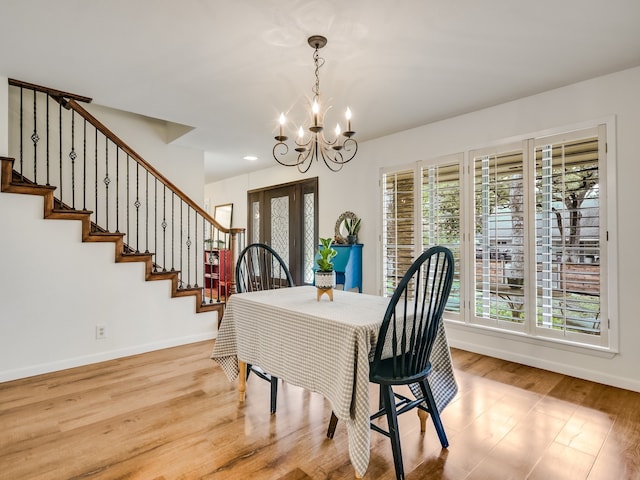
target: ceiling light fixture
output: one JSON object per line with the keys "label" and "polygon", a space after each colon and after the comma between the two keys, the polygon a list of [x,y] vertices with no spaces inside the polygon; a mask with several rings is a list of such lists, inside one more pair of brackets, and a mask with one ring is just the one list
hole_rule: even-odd
{"label": "ceiling light fixture", "polygon": [[[296,166],[302,174],[308,171],[314,159],[317,161],[321,158],[329,169],[335,172],[340,170],[344,164],[352,160],[357,152],[358,143],[352,137],[356,134],[351,129],[351,111],[347,107],[346,114],[346,131],[342,132],[339,124],[336,125],[334,140],[326,138],[323,132],[324,113],[320,114],[319,68],[324,64],[324,58],[320,57],[318,51],[326,45],[327,39],[323,36],[315,35],[308,38],[308,43],[314,50],[313,56],[315,67],[315,83],[312,89],[314,95],[311,110],[311,124],[308,128],[309,133],[307,138],[302,125],[299,129],[294,149],[297,154],[288,156],[289,146],[285,143],[288,138],[283,132],[286,119],[283,112],[279,120],[279,135],[275,137],[276,143],[273,149],[273,155],[275,160],[283,166]],[[339,140],[341,133],[344,138],[342,144]]]}

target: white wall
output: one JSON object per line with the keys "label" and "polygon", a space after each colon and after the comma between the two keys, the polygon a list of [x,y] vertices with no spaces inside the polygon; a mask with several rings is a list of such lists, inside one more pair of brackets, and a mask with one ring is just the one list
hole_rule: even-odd
{"label": "white wall", "polygon": [[[170,298],[170,281],[145,282],[143,263],[115,263],[114,245],[110,243],[82,243],[80,221],[43,220],[43,199],[35,196],[0,193],[0,216],[3,232],[0,238],[0,381],[4,381],[215,337],[217,321],[216,312],[195,314],[196,297]],[[163,122],[91,105],[91,112],[112,131],[198,203],[203,204],[203,153],[164,144]],[[0,89],[0,154],[6,154],[8,141],[7,114],[7,87]],[[95,325],[106,325],[108,338],[100,340],[95,339]]]}
{"label": "white wall", "polygon": [[[4,88],[0,88],[0,156],[7,156],[8,154],[8,89]],[[7,85],[8,78],[4,76],[0,76],[0,85]]]}
{"label": "white wall", "polygon": [[[381,255],[378,233],[381,219],[378,179],[382,167],[409,163],[463,151],[513,137],[615,117],[617,126],[613,151],[617,153],[617,173],[618,232],[610,232],[610,240],[617,243],[619,259],[618,272],[618,291],[612,293],[611,301],[617,308],[619,320],[619,354],[612,356],[588,354],[578,350],[551,348],[544,342],[526,342],[512,336],[498,336],[448,323],[448,336],[453,346],[629,389],[640,391],[640,347],[640,323],[637,319],[635,296],[638,283],[635,275],[640,269],[640,261],[635,249],[640,233],[640,225],[636,211],[636,185],[640,176],[637,139],[640,129],[640,68],[634,68],[428,125],[360,144],[358,156],[339,173],[331,173],[322,165],[313,166],[308,176],[318,176],[320,192],[320,236],[333,232],[335,220],[342,211],[351,210],[363,218],[363,225],[359,236],[364,245],[364,292],[379,294],[380,262]],[[233,185],[246,185],[247,190],[302,178],[295,169],[276,167],[230,180]],[[226,191],[222,196],[225,181],[205,186],[206,194],[213,204],[232,202],[246,209],[246,190]],[[245,227],[247,217],[234,214],[234,227]]]}

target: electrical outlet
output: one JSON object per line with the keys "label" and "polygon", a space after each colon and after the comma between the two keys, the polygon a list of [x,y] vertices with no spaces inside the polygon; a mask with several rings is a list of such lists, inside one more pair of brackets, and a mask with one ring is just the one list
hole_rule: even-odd
{"label": "electrical outlet", "polygon": [[105,339],[107,336],[106,325],[96,325],[95,336],[96,334],[96,339]]}

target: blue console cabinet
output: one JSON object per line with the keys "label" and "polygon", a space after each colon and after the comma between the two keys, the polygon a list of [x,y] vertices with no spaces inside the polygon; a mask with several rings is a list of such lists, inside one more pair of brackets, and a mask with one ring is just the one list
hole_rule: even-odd
{"label": "blue console cabinet", "polygon": [[[332,244],[332,247],[338,252],[333,261],[336,274],[336,285],[343,285],[343,290],[349,290],[357,288],[359,293],[362,293],[362,250],[363,244],[344,245],[338,244]],[[314,272],[317,268],[317,264],[314,264]]]}

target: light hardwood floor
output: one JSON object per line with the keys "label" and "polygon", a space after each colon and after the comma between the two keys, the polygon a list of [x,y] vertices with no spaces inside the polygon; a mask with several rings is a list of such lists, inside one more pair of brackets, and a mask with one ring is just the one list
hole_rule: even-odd
{"label": "light hardwood floor", "polygon": [[[203,342],[0,384],[0,480],[71,479],[276,479],[281,480],[354,479],[354,471],[349,462],[346,429],[339,423],[333,441],[324,437],[331,409],[321,396],[287,384],[280,385],[277,415],[269,415],[269,384],[254,377],[249,379],[246,405],[238,406],[235,385],[228,382],[218,365],[208,358],[214,343]],[[454,349],[453,356],[460,392],[442,416],[451,445],[442,451],[430,421],[425,434],[421,436],[417,416],[412,412],[402,416],[400,424],[406,479],[490,479],[601,480],[640,479],[640,394],[564,376]],[[395,479],[389,439],[372,431],[371,461],[364,480]],[[372,403],[378,396],[372,389]]]}

